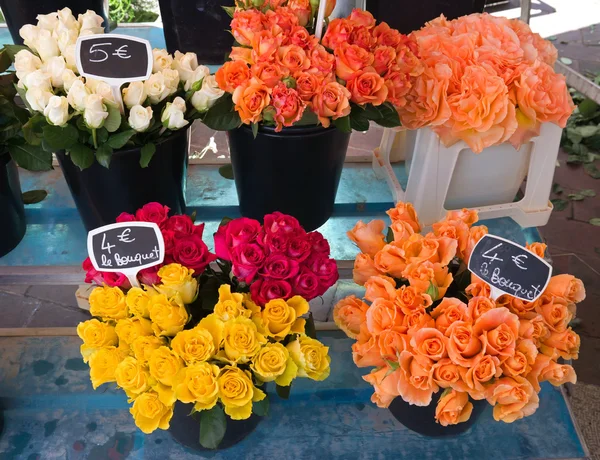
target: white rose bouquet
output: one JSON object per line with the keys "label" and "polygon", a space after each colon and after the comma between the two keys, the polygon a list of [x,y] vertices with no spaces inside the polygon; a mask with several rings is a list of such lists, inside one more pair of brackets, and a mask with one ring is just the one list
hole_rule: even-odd
{"label": "white rose bouquet", "polygon": [[153,74],[145,81],[132,82],[121,88],[124,110],[122,114],[119,104],[107,83],[78,75],[75,60],[75,45],[79,36],[103,33],[102,18],[90,10],[75,18],[68,7],[57,12],[38,16],[38,25],[25,25],[20,30],[25,46],[8,45],[5,49],[8,57],[13,59],[18,80],[17,91],[30,111],[30,117],[23,127],[23,137],[26,143],[21,150],[23,155],[33,157],[50,167],[52,151],[65,150],[80,169],[90,167],[95,159],[108,169],[113,151],[124,148],[141,147],[140,166],[147,167],[156,149],[155,144],[180,129],[184,128],[208,110],[224,93],[218,86],[207,67],[198,65],[196,54],[176,52],[173,57],[163,49],[153,49]]}

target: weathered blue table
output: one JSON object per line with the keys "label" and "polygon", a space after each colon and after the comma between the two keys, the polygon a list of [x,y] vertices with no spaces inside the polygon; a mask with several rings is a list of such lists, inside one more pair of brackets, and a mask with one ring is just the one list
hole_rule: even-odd
{"label": "weathered blue table", "polygon": [[42,337],[0,338],[0,407],[4,408],[5,428],[0,437],[0,459],[87,459],[91,460],[118,459],[186,459],[190,458],[241,459],[360,459],[508,459],[545,458],[549,459],[586,458],[586,452],[561,391],[544,383],[538,411],[529,418],[509,424],[494,421],[489,406],[475,426],[462,435],[440,439],[423,437],[404,428],[387,410],[379,409],[370,402],[372,388],[360,378],[368,370],[355,368],[350,355],[351,341],[338,332],[326,332],[319,336],[329,347],[332,360],[330,377],[322,383],[301,379],[295,381],[290,399],[286,401],[271,393],[271,414],[260,423],[256,431],[238,445],[221,452],[194,453],[179,445],[168,432],[159,430],[147,437],[136,428],[129,413],[125,395],[109,385],[92,391],[87,366],[81,361],[78,350],[81,341],[76,337]]}

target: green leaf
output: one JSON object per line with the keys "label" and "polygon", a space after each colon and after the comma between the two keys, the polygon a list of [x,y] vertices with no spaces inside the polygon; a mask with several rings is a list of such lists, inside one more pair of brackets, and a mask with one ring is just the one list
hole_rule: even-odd
{"label": "green leaf", "polygon": [[269,411],[270,404],[268,394],[264,399],[258,402],[253,402],[252,405],[252,412],[257,415],[263,417],[268,415]]}
{"label": "green leaf", "polygon": [[586,197],[594,197],[596,196],[596,192],[594,190],[590,189],[583,189],[578,193]]}
{"label": "green leaf", "polygon": [[22,168],[32,171],[46,171],[52,169],[52,154],[43,150],[40,146],[24,144],[20,142],[9,143],[8,149],[13,160]]}
{"label": "green leaf", "polygon": [[95,153],[96,158],[99,163],[104,167],[108,169],[109,168],[112,155],[113,151],[112,147],[106,143],[99,146]]}
{"label": "green leaf", "polygon": [[600,179],[600,169],[599,171],[595,164],[591,163],[588,164],[584,165],[584,171],[590,176],[595,179]]}
{"label": "green leaf", "polygon": [[600,218],[593,218],[589,220],[589,223],[595,226],[600,226]]}
{"label": "green leaf", "polygon": [[439,295],[439,291],[436,285],[435,285],[430,281],[429,287],[428,288],[426,292],[426,294],[430,296],[433,301],[435,301],[438,299]]}
{"label": "green leaf", "polygon": [[342,117],[333,120],[333,123],[338,130],[345,133],[351,133],[352,129],[349,115]]}
{"label": "green leaf", "polygon": [[110,133],[114,132],[118,130],[121,124],[122,118],[119,108],[115,107],[111,105],[107,104],[107,109],[109,114],[107,118],[105,119],[103,127]]}
{"label": "green leaf", "polygon": [[374,121],[381,126],[390,128],[400,126],[400,119],[397,111],[391,103],[387,102],[378,106],[373,106],[372,104],[368,104],[364,107],[365,115],[368,119]]}
{"label": "green leaf", "polygon": [[24,88],[16,87],[17,94],[18,94],[20,98],[23,103],[29,110],[33,111],[31,108],[30,104],[27,101],[26,96],[26,92]]}
{"label": "green leaf", "polygon": [[302,117],[299,121],[295,123],[296,126],[305,125],[317,125],[319,120],[318,119],[317,115],[311,110],[307,108],[303,113]]}
{"label": "green leaf", "polygon": [[234,176],[232,164],[228,164],[221,166],[218,171],[220,175],[226,179],[233,180]]}
{"label": "green leaf", "polygon": [[79,135],[77,128],[72,125],[68,124],[64,127],[48,125],[43,127],[43,139],[48,147],[54,150],[68,150],[77,142]]}
{"label": "green leaf", "polygon": [[3,49],[0,53],[0,73],[4,72],[12,65],[12,61],[7,51]]}
{"label": "green leaf", "polygon": [[560,184],[556,183],[554,183],[552,187],[552,192],[556,194],[561,194],[565,191],[564,190]]}
{"label": "green leaf", "polygon": [[156,147],[154,143],[149,143],[144,145],[141,149],[140,165],[142,168],[146,168],[151,160],[156,150]]}
{"label": "green leaf", "polygon": [[289,399],[289,397],[292,385],[291,384],[288,386],[284,386],[276,385],[276,392],[279,397],[283,399]]}
{"label": "green leaf", "polygon": [[309,315],[306,321],[305,330],[305,334],[309,337],[315,339],[317,338],[316,328],[315,327],[314,318],[312,312],[309,312]]}
{"label": "green leaf", "polygon": [[576,130],[576,128],[567,128],[566,132],[567,134],[567,138],[574,144],[578,144],[582,141],[582,137]]}
{"label": "green leaf", "polygon": [[386,241],[388,244],[393,242],[394,240],[394,234],[392,228],[390,227],[387,232],[386,239]]}
{"label": "green leaf", "polygon": [[570,164],[579,164],[583,163],[583,158],[578,154],[571,154],[568,156],[567,163]]}
{"label": "green leaf", "polygon": [[27,50],[35,54],[31,49],[26,46],[22,45],[6,44],[8,45],[4,45],[4,49],[12,61],[14,62],[15,58],[15,56],[19,51],[23,50]]}
{"label": "green leaf", "polygon": [[553,204],[555,212],[556,211],[561,211],[565,210],[568,206],[569,202],[567,200],[561,199],[555,199],[551,200],[551,202]]}
{"label": "green leaf", "polygon": [[586,138],[591,137],[598,133],[600,129],[597,125],[583,125],[585,126],[580,126],[576,128],[575,129],[578,134],[583,138]]}
{"label": "green leaf", "polygon": [[96,129],[96,137],[98,144],[103,144],[107,142],[109,137],[109,134],[106,128],[102,127],[103,128]]}
{"label": "green leaf", "polygon": [[584,200],[585,196],[579,193],[568,194],[568,198],[573,201],[580,201]]}
{"label": "green leaf", "polygon": [[38,203],[42,201],[47,197],[48,193],[44,190],[34,190],[28,191],[23,193],[22,196],[24,204],[34,204]]}
{"label": "green leaf", "polygon": [[107,141],[108,145],[114,149],[119,149],[123,147],[136,132],[131,129],[113,135],[109,137]]}
{"label": "green leaf", "polygon": [[599,107],[599,105],[593,100],[589,98],[585,98],[582,102],[578,104],[579,111],[583,116],[587,118],[591,117],[595,114]]}
{"label": "green leaf", "polygon": [[254,139],[256,139],[258,133],[259,125],[258,123],[252,123],[251,126],[252,131]]}
{"label": "green leaf", "polygon": [[223,218],[219,224],[219,228],[224,226],[226,225],[233,220],[232,218],[228,217],[223,217]]}
{"label": "green leaf", "polygon": [[191,219],[193,223],[195,223],[197,216],[197,210],[194,210],[190,216],[190,220]]}
{"label": "green leaf", "polygon": [[400,366],[399,362],[397,361],[393,361],[385,359],[383,360],[390,366],[392,370],[395,370],[399,368]]}
{"label": "green leaf", "polygon": [[224,436],[226,431],[226,417],[222,407],[218,404],[209,410],[205,410],[200,413],[200,426],[199,441],[202,446],[208,449],[215,449],[218,447]]}
{"label": "green leaf", "polygon": [[238,128],[241,124],[241,120],[237,112],[235,111],[231,96],[231,94],[225,93],[206,113],[202,121],[207,126],[212,129],[220,131],[226,131]]}
{"label": "green leaf", "polygon": [[40,115],[34,115],[28,122],[23,125],[23,136],[26,142],[31,145],[41,145],[43,136],[43,127],[47,125],[47,122],[44,116]]}
{"label": "green leaf", "polygon": [[235,12],[235,8],[234,6],[228,7],[224,6],[222,7],[228,15],[232,18],[233,18]]}
{"label": "green leaf", "polygon": [[94,153],[92,149],[85,145],[77,143],[69,149],[69,154],[73,163],[77,166],[82,170],[88,168],[93,164],[94,160]]}
{"label": "green leaf", "polygon": [[370,126],[369,120],[366,115],[365,110],[357,105],[353,105],[351,111],[350,116],[350,120],[352,129],[356,131],[363,132],[368,130]]}

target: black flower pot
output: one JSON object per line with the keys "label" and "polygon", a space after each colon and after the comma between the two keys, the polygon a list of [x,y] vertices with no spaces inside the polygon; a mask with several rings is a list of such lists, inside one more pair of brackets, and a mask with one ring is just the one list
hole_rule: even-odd
{"label": "black flower pot", "polygon": [[[195,451],[210,451],[199,443],[200,422],[190,415],[194,404],[184,404],[178,401],[175,405],[173,416],[170,422],[170,426],[169,431],[174,439],[179,443],[188,448]],[[256,428],[262,418],[252,413],[251,417],[245,420],[235,421],[226,416],[226,431],[223,439],[216,450],[224,450],[237,444],[250,435]]]}
{"label": "black flower pot", "polygon": [[470,418],[465,422],[455,425],[443,426],[435,421],[435,414],[438,401],[443,393],[442,389],[433,395],[431,403],[427,406],[422,407],[408,404],[400,397],[396,397],[389,406],[389,410],[396,419],[407,428],[415,432],[425,436],[433,437],[454,436],[465,432],[476,423],[488,404],[486,400],[481,400],[477,401],[470,399],[470,401],[473,405],[473,409]]}
{"label": "black flower pot", "polygon": [[331,128],[300,126],[283,129],[280,133],[276,133],[272,127],[261,127],[255,139],[250,127],[244,125],[240,128],[228,132],[228,137],[235,182],[242,215],[262,221],[264,215],[277,211],[294,216],[307,231],[314,230],[326,222],[332,215],[337,191],[351,134]]}
{"label": "black flower pot", "polygon": [[26,226],[24,209],[17,166],[7,154],[0,155],[0,222],[3,222],[0,226],[0,258],[8,253],[16,247],[22,239],[26,231]]}
{"label": "black flower pot", "polygon": [[233,37],[229,32],[231,19],[222,7],[231,7],[235,4],[234,0],[196,0],[192,1],[172,0],[159,0],[161,14],[168,53],[173,53],[177,50],[184,52],[195,52],[198,57],[198,61],[203,64],[222,64],[230,52],[234,41]]}
{"label": "black flower pot", "polygon": [[108,31],[108,0],[0,0],[0,7],[4,16],[12,38],[15,44],[23,44],[23,39],[19,36],[19,31],[22,26],[28,24],[37,24],[37,15],[55,12],[69,6],[71,10],[76,19],[79,14],[84,14],[88,9],[93,11],[104,19],[103,26]]}
{"label": "black flower pot", "polygon": [[384,21],[388,23],[390,27],[399,30],[402,34],[407,34],[424,26],[426,22],[433,20],[443,14],[449,19],[453,19],[473,13],[481,13],[485,5],[485,0],[423,0],[419,2],[414,2],[406,0],[402,1],[378,0],[367,0],[366,4],[367,8],[378,21]]}
{"label": "black flower pot", "polygon": [[123,212],[133,213],[147,203],[158,202],[169,207],[176,214],[185,213],[186,208],[185,199],[186,180],[188,160],[188,129],[182,129],[156,144],[156,151],[147,168],[140,167],[140,148],[135,148],[113,152],[109,170],[95,161],[88,169],[80,170],[63,151],[56,153],[60,165],[85,227],[89,231],[95,228],[115,222],[116,217]]}

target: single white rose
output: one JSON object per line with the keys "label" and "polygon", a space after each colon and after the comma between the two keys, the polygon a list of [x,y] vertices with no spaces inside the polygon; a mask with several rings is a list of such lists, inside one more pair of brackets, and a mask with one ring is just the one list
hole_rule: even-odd
{"label": "single white rose", "polygon": [[43,70],[39,69],[27,74],[22,81],[23,85],[26,89],[39,88],[45,91],[52,91],[51,75]]}
{"label": "single white rose", "polygon": [[58,126],[62,126],[66,124],[69,119],[69,105],[66,97],[62,96],[57,96],[55,95],[50,98],[44,110],[44,114],[48,122],[53,125]]}
{"label": "single white rose", "polygon": [[39,55],[43,62],[45,62],[52,57],[60,55],[60,51],[56,39],[52,36],[51,32],[45,29],[41,29],[39,33],[37,45],[37,51]]}
{"label": "single white rose", "polygon": [[15,54],[15,60],[14,65],[16,72],[17,78],[21,80],[28,74],[34,72],[42,67],[42,63],[40,59],[36,56],[27,50],[22,50]]}
{"label": "single white rose", "polygon": [[144,107],[140,105],[134,105],[130,110],[128,121],[129,125],[137,132],[142,132],[148,129],[153,116],[153,112],[151,107]]}
{"label": "single white rose", "polygon": [[169,91],[169,95],[177,92],[180,81],[179,74],[176,70],[170,69],[166,69],[161,72],[163,73],[165,84]]}
{"label": "single white rose", "polygon": [[26,99],[31,108],[36,111],[43,113],[49,101],[54,95],[49,91],[39,87],[34,87],[27,90],[26,95]]}
{"label": "single white rose", "polygon": [[224,93],[224,91],[220,89],[213,74],[204,78],[201,89],[193,94],[191,99],[191,103],[198,112],[204,112],[211,108],[215,103]]}
{"label": "single white rose", "polygon": [[185,126],[190,122],[184,119],[184,114],[186,107],[185,102],[182,98],[176,97],[172,103],[167,103],[162,113],[161,120],[163,126],[171,130],[179,129]]}
{"label": "single white rose", "polygon": [[165,78],[162,72],[157,72],[159,73],[152,74],[149,79],[144,82],[144,86],[146,94],[150,100],[151,104],[157,104],[165,98],[170,94],[170,88],[166,85]]}
{"label": "single white rose", "polygon": [[75,58],[76,52],[76,46],[75,44],[71,44],[66,47],[62,54],[66,61],[67,67],[75,72],[76,70],[77,72],[76,61],[76,56]]}
{"label": "single white rose", "polygon": [[104,105],[102,96],[98,94],[92,94],[87,97],[85,103],[84,118],[86,125],[90,128],[95,129],[99,128],[103,125],[104,121],[109,115],[106,106]]}
{"label": "single white rose", "polygon": [[24,44],[35,52],[39,51],[38,50],[37,45],[39,36],[40,28],[31,24],[26,24],[19,29],[19,34],[24,41]]}
{"label": "single white rose", "polygon": [[143,81],[136,81],[129,83],[128,87],[122,89],[123,102],[127,108],[131,108],[134,106],[143,104],[146,99],[146,95]]}
{"label": "single white rose", "polygon": [[76,79],[72,84],[67,94],[67,99],[70,105],[77,111],[82,112],[85,110],[87,97],[92,93],[90,91],[80,79]]}
{"label": "single white rose", "polygon": [[57,45],[62,54],[66,52],[69,45],[75,45],[79,34],[77,30],[73,29],[62,28],[62,29],[55,31],[54,36],[57,42]]}
{"label": "single white rose", "polygon": [[185,91],[189,91],[192,88],[193,84],[197,82],[210,75],[210,69],[203,65],[199,65],[194,71],[192,75],[185,83],[184,87]]}
{"label": "single white rose", "polygon": [[73,71],[69,69],[65,69],[62,74],[63,86],[65,91],[68,92],[71,88],[74,82],[78,80],[82,82],[83,83],[82,77],[78,77]]}
{"label": "single white rose", "polygon": [[166,51],[168,50],[162,49],[154,48],[152,52],[153,54],[153,72],[155,73],[161,71],[165,69],[170,69],[172,65],[173,61],[173,57]]}
{"label": "single white rose", "polygon": [[43,70],[51,76],[51,80],[52,86],[59,88],[63,86],[63,73],[66,69],[66,62],[62,56],[54,56],[46,61],[43,66]]}
{"label": "single white rose", "polygon": [[195,69],[198,67],[198,63],[196,54],[192,52],[188,52],[184,54],[178,51],[175,51],[173,64],[172,65],[173,68],[178,71],[180,78],[183,82],[187,82],[191,78],[193,74]]}
{"label": "single white rose", "polygon": [[60,23],[64,26],[70,29],[75,29],[79,30],[79,24],[77,20],[73,15],[71,10],[67,6],[57,12],[58,18]]}
{"label": "single white rose", "polygon": [[37,26],[44,29],[51,31],[57,26],[58,22],[58,12],[53,12],[48,14],[42,15],[37,15],[36,19],[38,20]]}
{"label": "single white rose", "polygon": [[85,14],[78,14],[78,21],[80,26],[80,30],[93,30],[96,34],[105,32],[102,26],[104,19],[93,11],[88,9]]}
{"label": "single white rose", "polygon": [[116,105],[116,101],[114,96],[112,92],[112,89],[109,84],[103,81],[97,81],[92,92],[103,97],[104,103],[108,103],[112,105]]}

